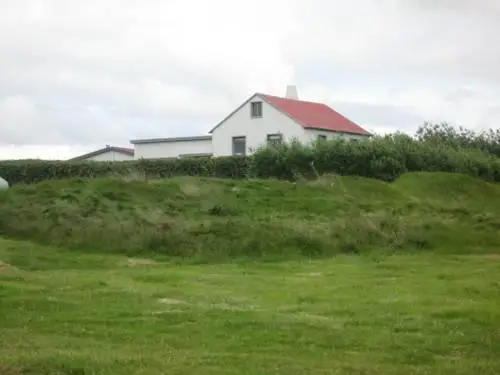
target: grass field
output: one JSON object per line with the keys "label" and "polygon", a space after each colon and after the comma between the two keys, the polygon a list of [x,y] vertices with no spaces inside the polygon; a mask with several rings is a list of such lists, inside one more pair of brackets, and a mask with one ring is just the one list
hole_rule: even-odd
{"label": "grass field", "polygon": [[411,174],[392,184],[358,178],[334,178],[294,184],[271,181],[233,181],[187,178],[148,182],[106,180],[49,182],[0,192],[0,287],[0,375],[179,374],[347,374],[351,375],[432,374],[500,374],[500,187],[464,176],[448,174]]}
{"label": "grass field", "polygon": [[1,373],[6,374],[298,374],[500,374],[500,257],[490,255],[460,256],[445,255],[343,256],[328,260],[263,263],[244,262],[227,265],[175,265],[146,259],[70,252],[4,240],[0,244],[0,258],[5,260],[0,272]]}

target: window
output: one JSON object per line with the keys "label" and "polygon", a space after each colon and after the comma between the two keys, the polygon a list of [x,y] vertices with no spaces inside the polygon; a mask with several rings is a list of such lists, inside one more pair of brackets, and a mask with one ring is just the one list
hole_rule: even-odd
{"label": "window", "polygon": [[258,118],[262,117],[262,102],[252,102],[251,105],[251,117],[254,118]]}
{"label": "window", "polygon": [[268,135],[267,136],[267,142],[268,146],[274,147],[278,147],[281,145],[282,141],[282,134],[270,134]]}
{"label": "window", "polygon": [[233,156],[242,156],[246,155],[246,137],[242,136],[243,137],[233,137],[232,140],[232,152]]}
{"label": "window", "polygon": [[325,141],[327,140],[327,136],[325,135],[318,135],[317,138],[318,141]]}

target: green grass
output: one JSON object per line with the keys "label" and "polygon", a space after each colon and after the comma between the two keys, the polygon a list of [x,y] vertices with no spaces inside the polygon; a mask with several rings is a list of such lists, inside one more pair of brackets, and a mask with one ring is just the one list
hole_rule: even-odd
{"label": "green grass", "polygon": [[178,265],[146,259],[60,250],[4,239],[0,243],[0,258],[4,263],[0,270],[0,373],[5,375],[34,374],[64,375],[69,374],[260,374],[381,374],[500,374],[500,257],[492,255],[438,255],[434,254],[375,256],[341,256],[327,260],[276,262],[270,263],[248,262],[220,265]]}
{"label": "green grass", "polygon": [[351,375],[432,374],[500,374],[500,187],[462,175],[441,173],[407,174],[392,184],[355,177],[327,177],[296,183],[254,180],[236,181],[201,178],[176,178],[164,181],[128,181],[113,179],[54,181],[0,191],[0,375],[179,374],[347,374]]}
{"label": "green grass", "polygon": [[237,181],[202,178],[179,178],[149,182],[102,179],[87,181],[54,181],[28,186],[18,186],[0,193],[0,235],[55,246],[92,251],[103,251],[131,255],[144,254],[174,258],[184,262],[226,262],[243,258],[275,260],[310,257],[327,257],[341,253],[362,253],[374,250],[415,252],[436,251],[443,253],[488,253],[500,248],[500,225],[500,187],[467,176],[442,173],[407,174],[393,184],[374,180],[350,177],[324,177],[315,181],[296,183],[257,180]]}

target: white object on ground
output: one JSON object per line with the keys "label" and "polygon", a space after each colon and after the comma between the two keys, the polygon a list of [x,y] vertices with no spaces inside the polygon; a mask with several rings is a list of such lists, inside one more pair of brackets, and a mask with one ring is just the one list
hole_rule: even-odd
{"label": "white object on ground", "polygon": [[5,189],[9,188],[9,185],[7,181],[1,177],[0,178],[0,189]]}

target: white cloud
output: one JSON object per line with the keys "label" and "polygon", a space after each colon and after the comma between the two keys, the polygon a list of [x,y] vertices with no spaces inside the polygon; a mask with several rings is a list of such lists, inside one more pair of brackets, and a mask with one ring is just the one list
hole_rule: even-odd
{"label": "white cloud", "polygon": [[35,154],[55,157],[51,150],[58,149],[56,155],[76,154],[92,146],[109,143],[125,145],[130,138],[203,133],[254,91],[282,94],[287,83],[298,83],[300,97],[327,101],[372,130],[413,130],[423,120],[445,121],[477,128],[497,125],[500,97],[499,2],[492,0],[461,1],[391,0],[286,0],[255,0],[248,4],[227,0],[204,1],[200,0],[1,0],[0,9],[0,158],[17,157],[31,147]]}
{"label": "white cloud", "polygon": [[8,145],[0,146],[0,160],[5,159],[35,159],[58,160],[66,160],[78,155],[82,155],[87,153],[104,147],[104,145],[71,146],[44,144],[46,145]]}
{"label": "white cloud", "polygon": [[31,142],[37,142],[41,136],[47,140],[56,138],[60,135],[56,130],[49,125],[47,116],[41,109],[36,106],[32,99],[24,95],[12,95],[0,101],[0,121],[1,127],[0,133],[2,136],[0,139],[0,145],[9,141],[14,144],[23,144],[27,139]]}
{"label": "white cloud", "polygon": [[303,27],[290,47],[290,54],[295,61],[312,62],[319,60],[327,60],[335,66],[345,67],[361,71],[382,72],[388,75],[395,70],[413,74],[448,75],[458,75],[466,79],[494,79],[500,82],[500,73],[496,67],[500,59],[500,50],[494,47],[500,42],[498,19],[500,15],[500,6],[492,0],[480,0],[472,2],[454,2],[411,0],[407,1],[391,0],[360,0],[340,3],[334,1],[312,0],[308,3],[302,1]]}

